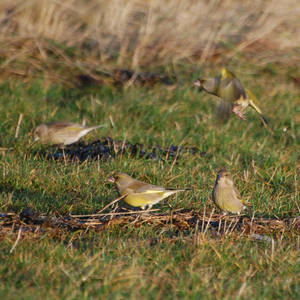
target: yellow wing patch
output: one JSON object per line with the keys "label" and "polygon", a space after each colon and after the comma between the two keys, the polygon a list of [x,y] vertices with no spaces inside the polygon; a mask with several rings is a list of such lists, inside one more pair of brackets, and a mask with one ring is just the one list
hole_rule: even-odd
{"label": "yellow wing patch", "polygon": [[236,76],[231,72],[225,68],[222,68],[221,75],[221,80],[223,80],[229,78],[236,78]]}

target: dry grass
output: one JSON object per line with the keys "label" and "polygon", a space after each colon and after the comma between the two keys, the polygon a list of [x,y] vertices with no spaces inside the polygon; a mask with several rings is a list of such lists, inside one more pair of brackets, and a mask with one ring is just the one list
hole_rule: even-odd
{"label": "dry grass", "polygon": [[[292,237],[296,237],[300,232],[300,220],[299,216],[280,219],[278,218],[268,218],[242,215],[240,216],[227,216],[215,213],[214,210],[207,212],[205,207],[202,213],[189,209],[180,209],[172,210],[167,213],[161,213],[156,209],[145,211],[133,211],[129,210],[117,211],[84,215],[73,215],[71,214],[63,216],[58,214],[54,216],[48,216],[44,214],[38,214],[32,210],[25,209],[19,214],[13,213],[1,214],[0,225],[0,239],[3,240],[13,233],[18,233],[17,241],[19,241],[21,235],[31,234],[40,235],[44,235],[50,232],[62,233],[80,231],[84,234],[88,232],[97,232],[115,229],[122,231],[127,231],[129,226],[139,227],[146,226],[151,226],[162,233],[172,231],[175,238],[179,236],[187,236],[195,234],[200,234],[204,237],[211,236],[218,238],[221,236],[229,236],[233,234],[240,237],[249,237],[255,239],[269,242],[281,239],[283,235]],[[113,201],[120,200],[122,197]]]}
{"label": "dry grass", "polygon": [[[265,62],[275,59],[274,55],[280,51],[287,51],[297,48],[300,43],[299,25],[300,9],[296,0],[280,1],[237,1],[233,0],[221,1],[188,1],[184,0],[164,1],[163,6],[159,0],[145,1],[141,0],[125,1],[119,0],[91,1],[79,0],[26,0],[3,0],[0,4],[0,17],[1,69],[24,76],[36,71],[44,71],[53,67],[58,71],[59,67],[67,67],[87,69],[92,65],[96,68],[113,65],[135,69],[163,65],[188,60],[202,64],[212,59],[224,60],[233,56],[239,51],[248,49],[254,57]],[[27,64],[21,67],[20,63]]]}

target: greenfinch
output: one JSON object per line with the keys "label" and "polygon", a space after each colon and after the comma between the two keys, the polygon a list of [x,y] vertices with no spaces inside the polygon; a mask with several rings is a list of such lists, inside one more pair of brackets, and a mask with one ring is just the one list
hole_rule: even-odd
{"label": "greenfinch", "polygon": [[66,146],[74,143],[91,131],[98,128],[105,126],[106,125],[102,125],[94,126],[90,127],[79,124],[68,122],[54,122],[52,123],[48,123],[37,126],[34,132],[34,141],[39,141],[44,144],[61,145]]}
{"label": "greenfinch", "polygon": [[135,179],[128,175],[124,173],[118,173],[107,180],[111,182],[115,183],[118,190],[121,196],[126,195],[124,201],[128,204],[134,207],[140,207],[144,210],[147,206],[150,210],[153,205],[159,202],[165,198],[171,195],[181,191],[185,191],[190,189],[167,189],[163,187],[152,185]]}
{"label": "greenfinch", "polygon": [[265,127],[267,127],[268,123],[269,123],[266,117],[263,115],[261,110],[258,106],[258,100],[252,92],[244,87],[238,78],[231,72],[225,68],[223,68],[220,76],[212,78],[208,78],[198,79],[194,81],[194,85],[205,91],[210,94],[214,95],[229,103],[224,105],[225,109],[228,105],[231,107],[232,112],[245,121],[246,119],[244,115],[245,111],[248,106],[252,107],[259,115]]}
{"label": "greenfinch", "polygon": [[229,172],[223,169],[218,172],[212,194],[212,198],[217,207],[225,213],[230,213],[239,214],[247,207],[243,203],[239,192],[234,185],[233,180]]}

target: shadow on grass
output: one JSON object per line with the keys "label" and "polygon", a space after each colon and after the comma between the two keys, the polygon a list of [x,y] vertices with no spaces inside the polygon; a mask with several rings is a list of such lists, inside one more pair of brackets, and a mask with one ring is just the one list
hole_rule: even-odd
{"label": "shadow on grass", "polygon": [[201,157],[211,157],[207,152],[202,152],[196,147],[187,147],[172,145],[165,148],[159,145],[155,146],[148,146],[138,143],[135,144],[121,140],[115,140],[110,137],[103,137],[88,144],[83,142],[79,142],[69,145],[64,148],[56,147],[51,147],[48,152],[46,149],[33,150],[33,155],[38,158],[39,157],[49,159],[67,161],[74,161],[83,162],[89,159],[92,160],[107,160],[118,156],[127,155],[134,158],[147,159],[154,161],[162,160],[165,161],[171,161],[179,159],[183,153],[188,153],[191,155],[198,155]]}
{"label": "shadow on grass", "polygon": [[[63,207],[59,201],[60,200],[48,195],[44,193],[36,191],[32,191],[27,189],[21,188],[16,188],[12,186],[0,186],[0,193],[2,194],[1,205],[7,211],[19,212],[26,208],[30,207],[35,210],[38,211],[48,212],[52,210],[52,211],[61,210]],[[4,202],[7,200],[7,203]]]}

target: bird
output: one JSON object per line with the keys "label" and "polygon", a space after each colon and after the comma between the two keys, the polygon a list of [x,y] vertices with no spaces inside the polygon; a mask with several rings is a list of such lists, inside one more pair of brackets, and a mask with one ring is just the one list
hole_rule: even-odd
{"label": "bird", "polygon": [[54,122],[42,124],[36,127],[34,133],[34,142],[39,141],[43,144],[61,145],[64,146],[72,144],[78,141],[82,137],[91,131],[98,128],[106,126],[104,124],[96,126],[89,127],[84,125],[79,124],[70,122]]}
{"label": "bird", "polygon": [[186,191],[190,189],[178,189],[166,188],[154,185],[149,184],[145,182],[137,180],[127,174],[123,173],[117,173],[107,180],[114,183],[115,183],[120,195],[122,196],[126,195],[124,201],[131,206],[136,207],[140,207],[145,210],[146,208],[151,209],[153,205],[157,203],[171,195],[177,193],[181,191]]}
{"label": "bird", "polygon": [[200,78],[194,81],[194,86],[196,86],[210,94],[214,95],[220,98],[227,103],[220,104],[221,106],[220,111],[227,111],[228,104],[231,108],[231,111],[237,115],[240,119],[246,120],[245,116],[244,116],[246,108],[249,106],[253,108],[259,115],[261,119],[264,126],[267,127],[269,123],[268,119],[264,116],[261,110],[258,105],[258,100],[255,96],[249,89],[245,88],[239,79],[232,72],[225,68],[223,68],[220,75],[212,78]]}
{"label": "bird", "polygon": [[226,214],[226,213],[230,213],[239,214],[246,208],[242,200],[239,192],[234,185],[233,179],[229,172],[225,169],[218,170],[218,172],[214,187],[212,193],[212,198],[217,207]]}

